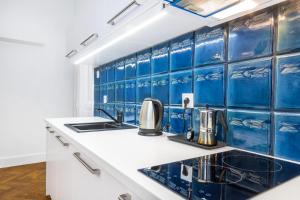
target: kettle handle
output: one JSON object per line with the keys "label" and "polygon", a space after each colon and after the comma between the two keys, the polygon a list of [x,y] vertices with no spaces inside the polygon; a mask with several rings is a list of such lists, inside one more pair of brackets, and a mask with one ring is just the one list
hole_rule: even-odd
{"label": "kettle handle", "polygon": [[164,110],[163,104],[158,100],[156,99],[152,99],[154,106],[158,107],[159,117],[159,118],[156,125],[155,130],[161,130],[162,128],[162,122],[163,118]]}

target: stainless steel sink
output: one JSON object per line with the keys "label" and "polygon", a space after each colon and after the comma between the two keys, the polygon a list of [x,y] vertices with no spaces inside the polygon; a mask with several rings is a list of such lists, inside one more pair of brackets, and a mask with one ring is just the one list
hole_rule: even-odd
{"label": "stainless steel sink", "polygon": [[65,126],[79,133],[88,132],[106,131],[111,130],[116,130],[129,129],[133,129],[138,127],[126,124],[113,122],[95,122],[93,123],[79,123],[69,124],[65,124]]}

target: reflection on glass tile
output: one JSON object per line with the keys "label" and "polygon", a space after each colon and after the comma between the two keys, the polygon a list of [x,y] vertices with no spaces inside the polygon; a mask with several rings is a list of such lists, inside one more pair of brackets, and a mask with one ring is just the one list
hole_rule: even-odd
{"label": "reflection on glass tile", "polygon": [[114,82],[115,80],[115,63],[112,63],[108,64],[106,68],[107,72],[107,82]]}
{"label": "reflection on glass tile", "polygon": [[139,125],[139,121],[141,108],[141,105],[136,105],[136,125]]}
{"label": "reflection on glass tile", "polygon": [[120,60],[116,62],[115,69],[115,79],[116,81],[120,81],[125,79],[125,70],[124,61],[122,60]]}
{"label": "reflection on glass tile", "polygon": [[107,89],[108,103],[114,103],[115,99],[115,85],[114,83],[111,83],[107,84]]}
{"label": "reflection on glass tile", "polygon": [[138,103],[142,103],[143,102],[145,98],[151,97],[151,81],[150,77],[145,77],[147,78],[143,78],[137,79],[136,85],[137,89],[137,94],[136,92],[137,97],[137,101]]}
{"label": "reflection on glass tile", "polygon": [[100,69],[99,68],[95,68],[94,71],[94,85],[100,85]]}
{"label": "reflection on glass tile", "polygon": [[134,55],[130,57],[125,60],[125,75],[126,79],[131,79],[136,77],[136,55]]}
{"label": "reflection on glass tile", "polygon": [[100,69],[100,84],[105,84],[107,81],[107,71],[105,66],[101,66]]}
{"label": "reflection on glass tile", "polygon": [[195,37],[195,47],[194,62],[194,66],[204,65],[206,64],[223,62],[225,53],[224,54],[225,48],[224,50],[225,45],[224,38],[224,27],[212,28],[208,28],[206,27],[196,32]]}
{"label": "reflection on glass tile", "polygon": [[187,130],[191,127],[191,111],[189,110],[188,109],[184,115],[184,109],[183,109],[179,107],[169,107],[169,115],[170,127],[170,131],[171,133],[180,134],[185,134]]}
{"label": "reflection on glass tile", "polygon": [[300,100],[299,102],[300,96],[300,54],[296,54],[298,55],[294,55],[282,56],[277,58],[276,75],[276,90],[275,107],[278,109],[291,109],[296,108],[300,109]]}
{"label": "reflection on glass tile", "polygon": [[[115,104],[104,104],[104,106],[103,106],[105,111],[107,112],[114,117],[115,115]],[[110,119],[107,117],[106,117],[106,118]]]}
{"label": "reflection on glass tile", "polygon": [[102,103],[100,104],[104,103],[104,96],[108,95],[107,94],[107,86],[105,83],[104,85],[100,85],[100,96],[99,103]]}
{"label": "reflection on glass tile", "polygon": [[233,110],[229,109],[227,113],[227,117],[229,130],[228,135],[228,143],[232,146],[243,149],[260,153],[268,154],[270,150],[269,151],[270,139],[270,129],[271,117],[269,112],[262,112],[258,111],[256,112],[252,111],[240,110]]}
{"label": "reflection on glass tile", "polygon": [[121,112],[125,113],[125,107],[124,103],[116,103],[115,106],[115,116],[117,116],[117,112]]}
{"label": "reflection on glass tile", "polygon": [[299,146],[300,138],[300,114],[282,113],[275,113],[275,136],[274,155],[280,157],[287,159],[298,161],[300,161],[300,144]]}
{"label": "reflection on glass tile", "polygon": [[228,57],[230,61],[246,59],[264,56],[272,54],[273,25],[273,12],[265,12],[255,16],[247,17],[249,18],[239,20],[229,23],[229,32]]}
{"label": "reflection on glass tile", "polygon": [[207,67],[202,67],[194,70],[194,92],[195,98],[194,96],[196,106],[203,106],[207,105],[214,106],[224,106],[224,65],[219,65],[215,66]]}
{"label": "reflection on glass tile", "polygon": [[192,91],[192,83],[193,85],[192,78],[192,71],[190,70],[186,70],[188,71],[182,71],[170,74],[170,104],[173,105],[181,105],[182,101],[182,93],[191,93]]}
{"label": "reflection on glass tile", "polygon": [[128,103],[135,103],[136,101],[136,81],[134,78],[133,80],[129,80],[125,81],[125,102]]}
{"label": "reflection on glass tile", "polygon": [[94,104],[100,104],[100,86],[95,85],[94,88]]}
{"label": "reflection on glass tile", "polygon": [[172,41],[170,45],[170,67],[171,71],[173,71],[183,69],[187,69],[192,67],[193,51],[193,35],[194,34],[191,33],[184,35],[177,38]]}
{"label": "reflection on glass tile", "polygon": [[[97,112],[98,115],[96,116],[103,117],[105,118],[107,116],[102,112],[98,111]],[[99,107],[97,108],[104,109],[104,104],[99,104]]]}
{"label": "reflection on glass tile", "polygon": [[163,122],[162,121],[163,131],[168,132],[169,132],[169,107],[165,106],[164,107]]}
{"label": "reflection on glass tile", "polygon": [[115,82],[115,102],[124,102],[125,98],[124,95],[125,97],[125,85],[124,81],[119,81],[121,82]]}
{"label": "reflection on glass tile", "polygon": [[228,73],[227,104],[228,106],[245,107],[270,108],[271,100],[271,92],[272,60],[270,59],[255,60],[237,63],[231,64],[228,67]]}
{"label": "reflection on glass tile", "polygon": [[151,50],[147,50],[142,52],[137,55],[137,76],[142,76],[149,75],[151,72]]}
{"label": "reflection on glass tile", "polygon": [[124,116],[125,120],[124,118],[125,122],[126,122],[130,124],[136,124],[135,118],[136,114],[135,105],[126,104],[125,107],[125,114]]}
{"label": "reflection on glass tile", "polygon": [[163,74],[165,75],[152,76],[152,80],[151,82],[152,86],[151,89],[152,97],[160,100],[164,105],[168,105],[169,103],[169,74]]}
{"label": "reflection on glass tile", "polygon": [[290,1],[290,2],[281,6],[280,6],[279,10],[278,23],[278,40],[277,51],[282,52],[290,51],[295,50],[300,50],[300,36],[299,38],[300,32],[300,1]]}
{"label": "reflection on glass tile", "polygon": [[152,74],[163,73],[168,72],[169,70],[169,45],[168,43],[164,43],[154,47],[153,46],[151,60],[151,64]]}

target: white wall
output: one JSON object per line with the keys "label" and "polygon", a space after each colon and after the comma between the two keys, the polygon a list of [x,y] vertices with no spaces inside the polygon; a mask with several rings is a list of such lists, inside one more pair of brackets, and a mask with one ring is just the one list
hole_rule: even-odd
{"label": "white wall", "polygon": [[94,79],[93,81],[94,73],[94,66],[92,65],[77,65],[79,66],[74,66],[75,68],[75,81],[74,79],[75,85],[75,99],[74,106],[75,104],[75,109],[74,113],[76,117],[88,117],[93,116],[94,108],[93,110],[94,104]]}
{"label": "white wall", "polygon": [[[66,53],[66,35],[73,12],[73,4],[72,0],[0,0],[0,167],[10,166],[42,161],[45,159],[45,143],[46,137],[44,119],[50,117],[66,117],[73,116],[73,84],[74,72],[73,68],[64,56]],[[26,41],[37,43],[39,45],[32,45]],[[22,40],[21,44],[17,40]]]}

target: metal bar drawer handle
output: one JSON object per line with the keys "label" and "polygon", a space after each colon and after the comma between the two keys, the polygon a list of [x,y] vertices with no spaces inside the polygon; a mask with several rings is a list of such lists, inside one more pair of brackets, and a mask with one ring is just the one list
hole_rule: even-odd
{"label": "metal bar drawer handle", "polygon": [[100,175],[100,171],[101,173],[100,169],[96,169],[92,168],[89,164],[80,157],[80,153],[79,152],[75,152],[74,154],[73,152],[73,156],[85,167],[86,167],[86,169],[90,172],[95,175]]}
{"label": "metal bar drawer handle", "polygon": [[118,200],[131,200],[132,199],[130,194],[126,193],[127,194],[123,194],[119,195]]}
{"label": "metal bar drawer handle", "polygon": [[138,6],[142,5],[140,4],[135,0],[130,3],[124,8],[113,17],[106,23],[108,24],[115,25],[115,20],[119,17],[126,11],[130,8],[135,5]]}
{"label": "metal bar drawer handle", "polygon": [[65,142],[61,140],[61,136],[55,136],[60,143],[64,146],[69,146],[69,143],[65,143]]}
{"label": "metal bar drawer handle", "polygon": [[48,132],[53,133],[55,133],[55,131],[49,129],[52,127],[47,126],[46,128]]}

